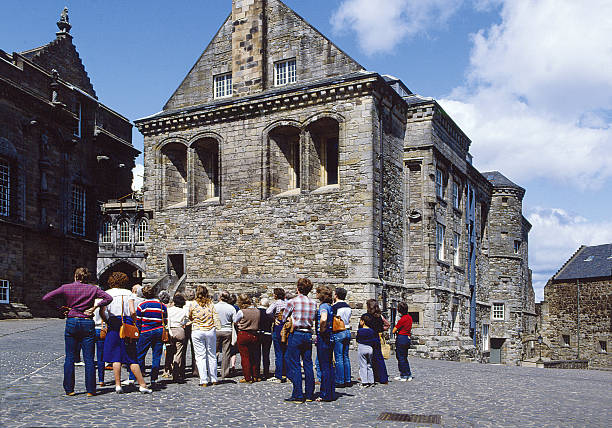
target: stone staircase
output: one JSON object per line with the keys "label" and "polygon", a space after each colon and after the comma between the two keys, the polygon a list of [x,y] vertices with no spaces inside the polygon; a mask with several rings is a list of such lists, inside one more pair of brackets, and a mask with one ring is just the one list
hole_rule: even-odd
{"label": "stone staircase", "polygon": [[29,308],[25,305],[20,303],[12,303],[8,304],[0,304],[0,319],[26,319],[33,318]]}
{"label": "stone staircase", "polygon": [[423,358],[443,360],[467,362],[476,361],[477,353],[476,348],[473,344],[472,338],[465,336],[436,336],[434,337],[419,337],[414,339],[408,354]]}

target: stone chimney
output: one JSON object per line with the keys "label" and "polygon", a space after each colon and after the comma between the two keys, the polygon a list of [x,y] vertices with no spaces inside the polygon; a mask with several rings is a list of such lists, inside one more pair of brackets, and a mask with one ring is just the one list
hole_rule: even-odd
{"label": "stone chimney", "polygon": [[265,42],[266,24],[266,0],[233,0],[232,17],[233,24],[232,43],[233,67],[232,65],[233,94],[236,98],[257,93],[265,90],[266,50]]}

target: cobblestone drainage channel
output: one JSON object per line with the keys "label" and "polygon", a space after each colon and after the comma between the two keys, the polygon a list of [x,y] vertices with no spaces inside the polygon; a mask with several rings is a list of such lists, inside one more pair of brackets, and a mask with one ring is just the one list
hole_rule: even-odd
{"label": "cobblestone drainage channel", "polygon": [[441,424],[441,415],[422,415],[412,414],[392,413],[384,412],[379,415],[378,420],[389,421],[409,422],[414,423],[420,423]]}

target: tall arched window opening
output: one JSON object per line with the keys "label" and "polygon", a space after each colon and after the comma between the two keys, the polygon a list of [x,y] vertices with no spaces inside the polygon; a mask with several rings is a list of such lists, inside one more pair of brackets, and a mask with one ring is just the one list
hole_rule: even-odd
{"label": "tall arched window opening", "polygon": [[0,159],[0,216],[4,216],[8,217],[10,214],[10,165],[5,159]]}
{"label": "tall arched window opening", "polygon": [[174,207],[180,206],[187,203],[187,147],[179,143],[169,143],[162,148],[160,157],[162,180],[162,190],[161,195],[163,208]]}
{"label": "tall arched window opening", "polygon": [[323,118],[314,122],[308,126],[308,130],[312,143],[309,152],[311,169],[309,172],[309,176],[312,188],[335,184],[339,184],[339,124],[335,119],[329,118]]}
{"label": "tall arched window opening", "polygon": [[195,142],[192,146],[194,150],[193,176],[194,194],[193,202],[196,204],[220,196],[220,177],[219,144],[216,139],[209,138],[205,138]]}
{"label": "tall arched window opening", "polygon": [[120,243],[130,243],[130,226],[128,221],[126,220],[121,220],[119,223],[118,227],[119,231],[119,239]]}
{"label": "tall arched window opening", "polygon": [[101,234],[101,243],[111,243],[112,241],[112,223],[109,221],[104,221],[102,225]]}
{"label": "tall arched window opening", "polygon": [[275,129],[268,134],[269,142],[269,190],[272,195],[300,188],[301,184],[300,174],[301,170],[300,143],[300,129],[290,126],[282,126]]}
{"label": "tall arched window opening", "polygon": [[138,226],[137,242],[142,243],[144,242],[148,233],[148,221],[144,218],[139,221]]}

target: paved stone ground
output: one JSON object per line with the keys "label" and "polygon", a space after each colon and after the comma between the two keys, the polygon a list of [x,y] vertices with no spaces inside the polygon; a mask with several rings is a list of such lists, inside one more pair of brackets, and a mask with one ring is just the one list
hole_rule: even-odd
{"label": "paved stone ground", "polygon": [[[25,321],[0,321],[0,426],[14,427],[91,426],[123,427],[136,425],[151,426],[251,426],[268,427],[277,426],[408,427],[441,426],[422,423],[389,422],[376,420],[381,412],[405,413],[423,415],[441,415],[442,426],[479,427],[556,427],[569,426],[608,427],[612,418],[612,372],[525,368],[411,359],[415,380],[409,383],[394,382],[362,390],[358,385],[338,391],[343,395],[334,403],[286,404],[282,400],[290,395],[290,384],[257,383],[253,385],[227,384],[206,388],[199,387],[196,379],[192,378],[185,384],[166,384],[151,395],[142,395],[136,392],[116,396],[112,386],[101,388],[97,397],[87,397],[84,391],[84,369],[77,366],[76,396],[66,397],[61,386],[63,369],[63,321],[55,319],[38,319]],[[396,361],[393,356],[387,363],[391,376],[398,375]],[[352,368],[355,377],[357,364]],[[109,380],[112,372],[106,372]]]}

